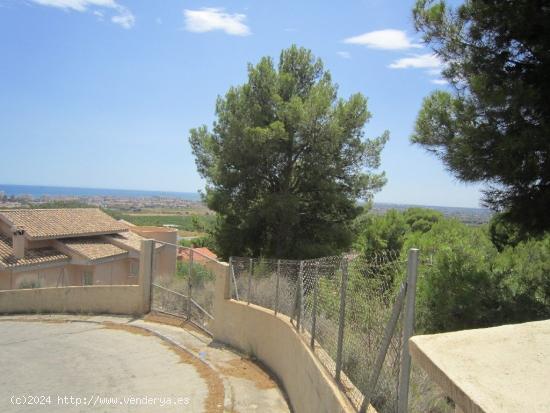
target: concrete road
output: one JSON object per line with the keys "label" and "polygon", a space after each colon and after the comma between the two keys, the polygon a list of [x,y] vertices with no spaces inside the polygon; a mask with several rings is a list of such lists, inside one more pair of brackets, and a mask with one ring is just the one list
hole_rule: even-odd
{"label": "concrete road", "polygon": [[175,319],[148,316],[145,320],[111,316],[31,315],[0,317],[0,413],[10,412],[190,412],[289,413],[290,410],[283,394],[273,379],[254,363],[229,349],[212,342],[211,338]]}
{"label": "concrete road", "polygon": [[180,356],[161,340],[156,337],[85,322],[18,322],[6,321],[0,323],[0,412],[55,412],[60,411],[83,412],[203,412],[208,392],[208,383],[193,364],[183,362]]}

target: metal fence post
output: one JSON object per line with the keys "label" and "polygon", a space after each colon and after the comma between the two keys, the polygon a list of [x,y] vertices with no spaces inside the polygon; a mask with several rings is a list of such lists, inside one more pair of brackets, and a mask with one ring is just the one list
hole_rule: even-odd
{"label": "metal fence post", "polygon": [[229,265],[230,285],[230,298],[233,298],[233,291],[235,291],[237,287],[235,282],[234,284],[233,264],[233,257],[231,256],[230,255],[228,263]]}
{"label": "metal fence post", "polygon": [[253,261],[252,257],[249,261],[249,274],[248,285],[247,300],[247,304],[250,304],[251,300],[251,289],[252,285],[253,269]]}
{"label": "metal fence post", "polygon": [[319,264],[317,261],[315,268],[314,276],[313,295],[312,321],[311,337],[310,345],[313,351],[315,344],[316,326],[316,315],[317,311],[318,291],[318,283],[320,279],[319,272]]}
{"label": "metal fence post", "polygon": [[373,368],[370,375],[367,387],[364,393],[364,398],[360,409],[360,413],[365,413],[369,405],[375,391],[376,387],[390,343],[392,337],[396,328],[402,308],[407,287],[407,283],[403,282],[397,297],[394,303],[390,319],[386,326],[384,335],[381,346],[379,351]]}
{"label": "metal fence post", "polygon": [[346,295],[347,285],[348,271],[347,266],[347,262],[346,258],[343,258],[341,266],[342,274],[340,296],[339,323],[338,335],[337,350],[335,380],[340,383],[340,377],[342,366],[343,339],[344,337],[345,315]]}
{"label": "metal fence post", "polygon": [[303,290],[303,262],[301,259],[299,266],[298,283],[297,290],[298,288],[297,295],[297,322],[296,327],[298,332],[300,332],[300,328],[302,320],[302,312]]}
{"label": "metal fence post", "polygon": [[301,331],[304,332],[305,328],[305,314],[304,289],[304,266],[302,266],[302,268],[300,280],[300,287],[301,285],[300,294],[300,309],[301,327]]}
{"label": "metal fence post", "polygon": [[417,274],[419,255],[419,249],[409,249],[407,273],[407,297],[404,319],[402,353],[400,371],[397,406],[397,413],[406,413],[408,409],[408,399],[410,375],[411,363],[411,359],[408,347],[408,342],[414,331],[415,309],[416,288]]}
{"label": "metal fence post", "polygon": [[229,260],[230,270],[230,272],[231,276],[236,300],[240,300],[238,291],[238,287],[234,269],[233,257],[231,256]]}
{"label": "metal fence post", "polygon": [[192,285],[193,268],[194,256],[194,252],[192,248],[189,251],[189,269],[188,284],[187,305],[187,319],[189,320],[191,317],[191,307]]}
{"label": "metal fence post", "polygon": [[277,261],[276,284],[275,303],[274,310],[274,314],[277,315],[278,311],[279,297],[279,293],[280,273],[280,267],[281,261],[279,258]]}

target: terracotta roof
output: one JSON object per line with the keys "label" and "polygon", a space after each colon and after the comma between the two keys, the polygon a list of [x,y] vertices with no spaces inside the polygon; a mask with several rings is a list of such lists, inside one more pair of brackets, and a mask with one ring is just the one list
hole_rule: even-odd
{"label": "terracotta roof", "polygon": [[119,222],[100,210],[95,208],[76,208],[72,209],[30,209],[0,210],[0,219],[5,221],[13,227],[20,227],[25,230],[25,237],[31,240],[64,238],[78,236],[87,236],[118,233],[128,231],[128,227],[123,223]]}
{"label": "terracotta roof", "polygon": [[[217,260],[218,256],[206,247],[201,247],[199,248],[193,248],[194,253],[193,258],[195,262],[199,261],[200,262],[206,262],[211,261],[207,258],[209,258],[213,260]],[[178,259],[181,261],[189,261],[190,250],[181,248],[178,253]]]}
{"label": "terracotta roof", "polygon": [[63,243],[66,247],[92,261],[104,258],[126,255],[129,253],[125,250],[120,248],[112,244],[108,241],[98,237],[91,237],[87,238],[60,239],[59,242]]}
{"label": "terracotta roof", "polygon": [[[129,248],[139,252],[141,249],[141,241],[147,239],[147,238],[141,236],[131,231],[127,232],[105,236],[106,239],[112,241],[117,242]],[[155,248],[160,248],[164,245],[160,243],[155,243]]]}
{"label": "terracotta roof", "polygon": [[68,262],[71,259],[66,255],[50,247],[31,249],[27,249],[25,252],[25,257],[21,259],[16,258],[13,253],[12,243],[11,239],[0,233],[0,266],[11,268],[23,266],[43,264]]}

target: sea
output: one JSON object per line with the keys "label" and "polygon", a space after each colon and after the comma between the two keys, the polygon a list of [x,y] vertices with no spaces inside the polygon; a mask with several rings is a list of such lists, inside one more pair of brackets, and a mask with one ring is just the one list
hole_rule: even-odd
{"label": "sea", "polygon": [[100,196],[131,198],[158,197],[169,197],[192,201],[200,201],[201,198],[199,192],[176,192],[162,191],[140,190],[118,189],[96,188],[70,187],[44,186],[20,185],[0,184],[0,193],[4,193],[7,196],[30,196],[34,198],[39,198],[45,196],[83,196],[87,197]]}
{"label": "sea", "polygon": [[[177,198],[190,201],[200,201],[202,196],[197,192],[177,192],[163,191],[141,190],[94,188],[72,187],[40,186],[0,184],[0,194],[3,193],[8,196],[29,196],[35,198],[46,196],[54,197],[59,196],[77,196],[88,197],[99,196],[129,198],[149,198],[153,197],[170,198]],[[383,213],[390,209],[404,210],[411,207],[420,206],[430,208],[441,211],[445,216],[456,217],[464,222],[481,223],[487,222],[490,218],[493,212],[483,208],[468,208],[421,205],[395,204],[379,203],[375,202],[373,208],[373,212],[378,213]]]}

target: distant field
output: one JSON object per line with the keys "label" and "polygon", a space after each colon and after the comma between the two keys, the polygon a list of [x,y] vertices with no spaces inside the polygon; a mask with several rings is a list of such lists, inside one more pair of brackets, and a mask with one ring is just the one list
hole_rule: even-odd
{"label": "distant field", "polygon": [[207,236],[208,234],[204,232],[190,231],[182,230],[178,230],[178,236],[184,238],[190,239],[191,238],[201,238]]}
{"label": "distant field", "polygon": [[149,215],[153,216],[176,215],[187,215],[191,216],[198,215],[213,215],[212,211],[208,210],[208,208],[199,206],[187,208],[184,209],[180,208],[144,208],[139,211],[125,212],[128,215]]}
{"label": "distant field", "polygon": [[158,215],[151,215],[128,213],[118,212],[120,211],[106,210],[110,215],[117,219],[123,219],[135,225],[142,226],[155,226],[172,225],[176,226],[178,230],[189,232],[193,234],[202,233],[206,231],[215,221],[215,215],[170,215],[166,214]]}

